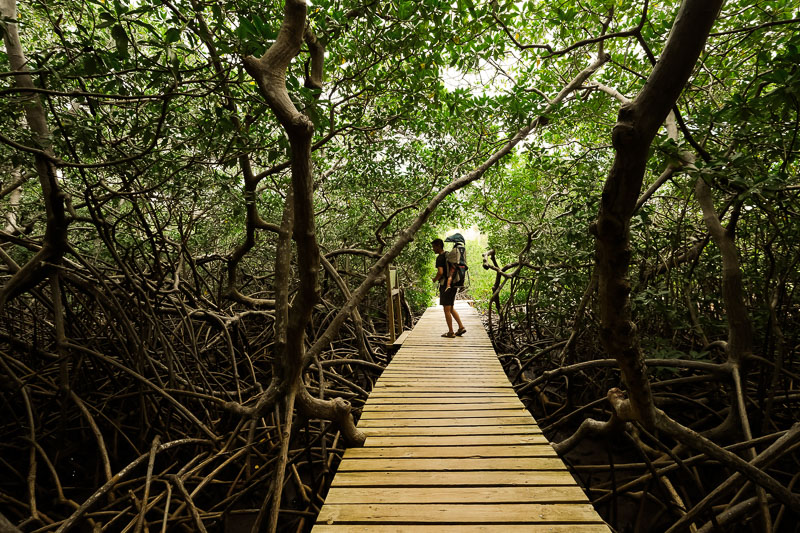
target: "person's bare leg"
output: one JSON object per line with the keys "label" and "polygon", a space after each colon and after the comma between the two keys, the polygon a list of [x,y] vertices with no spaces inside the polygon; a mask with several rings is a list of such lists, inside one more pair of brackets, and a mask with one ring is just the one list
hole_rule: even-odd
{"label": "person's bare leg", "polygon": [[[458,325],[461,330],[465,329],[460,319],[460,317],[454,307],[450,307],[452,317],[454,317]],[[452,331],[452,329],[451,322],[447,322],[450,327],[450,331]]]}
{"label": "person's bare leg", "polygon": [[453,334],[452,319],[451,313],[453,312],[453,306],[444,306],[444,312],[446,321],[448,328],[448,332],[452,334]]}

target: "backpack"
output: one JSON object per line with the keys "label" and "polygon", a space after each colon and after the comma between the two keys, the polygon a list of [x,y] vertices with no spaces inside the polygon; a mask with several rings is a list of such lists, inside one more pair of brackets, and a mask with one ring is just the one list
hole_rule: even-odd
{"label": "backpack", "polygon": [[452,286],[464,286],[467,275],[468,267],[466,263],[466,250],[463,237],[458,233],[446,238],[446,242],[454,242],[454,246],[452,250],[447,253],[447,262],[457,268],[453,275]]}

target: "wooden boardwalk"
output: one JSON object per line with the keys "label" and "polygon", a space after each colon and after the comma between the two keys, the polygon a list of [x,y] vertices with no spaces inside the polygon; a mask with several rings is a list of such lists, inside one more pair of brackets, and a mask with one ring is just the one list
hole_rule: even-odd
{"label": "wooden boardwalk", "polygon": [[607,533],[611,530],[602,521],[515,394],[499,362],[476,311],[462,302],[455,303],[468,333],[456,339],[440,338],[446,327],[441,306],[428,309],[374,387],[357,426],[368,434],[364,448],[347,449],[312,533],[464,532],[502,532]]}

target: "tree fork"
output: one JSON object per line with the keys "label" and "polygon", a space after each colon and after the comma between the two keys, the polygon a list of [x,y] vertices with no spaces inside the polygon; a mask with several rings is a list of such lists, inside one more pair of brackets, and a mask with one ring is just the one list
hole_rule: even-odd
{"label": "tree fork", "polygon": [[[311,49],[311,69],[306,84],[315,88],[321,88],[324,56],[324,47],[306,27],[307,6],[303,0],[288,0],[285,7],[283,22],[276,41],[261,58],[247,57],[243,60],[246,69],[256,81],[268,104],[288,136],[291,149],[291,191],[287,196],[276,260],[276,350],[279,361],[281,378],[294,405],[295,394],[303,412],[311,416],[338,422],[351,444],[362,445],[366,437],[355,428],[349,403],[341,399],[319,400],[312,398],[304,388],[300,375],[305,365],[305,330],[319,296],[317,281],[320,265],[320,252],[316,237],[311,160],[311,144],[314,128],[309,118],[297,110],[289,98],[285,80],[286,72],[291,61],[300,51],[302,43],[307,40]],[[291,307],[288,301],[289,262],[291,257],[291,237],[296,242],[298,257],[302,258],[299,272],[300,284],[298,293]],[[277,485],[272,510],[279,508],[281,487]],[[277,519],[276,515],[270,519],[272,529]]]}
{"label": "tree fork", "polygon": [[689,77],[704,46],[709,32],[722,4],[722,0],[685,0],[681,5],[662,55],[654,67],[641,92],[630,104],[621,107],[611,136],[616,156],[603,190],[597,221],[590,229],[596,237],[596,260],[598,275],[598,290],[600,298],[601,336],[605,348],[618,362],[628,389],[630,406],[623,406],[627,414],[640,421],[649,429],[655,424],[655,409],[636,329],[631,317],[628,273],[630,257],[630,221],[641,189],[650,144],[675,103]]}
{"label": "tree fork", "polygon": [[[43,148],[40,154],[35,155],[34,163],[41,185],[46,214],[46,228],[42,247],[37,254],[12,276],[0,290],[0,310],[4,309],[7,302],[38,284],[52,272],[52,264],[58,264],[67,248],[67,224],[63,192],[60,187],[53,161],[54,155],[51,144],[51,133],[48,127],[44,109],[38,96],[32,92],[28,92],[25,107],[25,115],[28,126],[35,135],[37,141]],[[17,86],[24,89],[35,89],[28,67],[28,62],[21,45],[16,22],[8,22],[3,33],[7,53],[11,69],[16,72],[14,79]],[[9,19],[17,19],[16,0],[0,0],[0,16]]]}
{"label": "tree fork", "polygon": [[[710,188],[702,177],[697,177],[695,195],[701,207],[704,221],[712,238],[720,250],[722,261],[722,288],[728,326],[728,339],[726,345],[726,351],[729,363],[734,367],[732,372],[734,405],[739,416],[739,425],[746,440],[752,440],[752,434],[747,414],[743,379],[741,371],[743,363],[752,352],[752,325],[747,309],[743,293],[743,277],[735,241],[735,231],[740,204],[735,204],[728,228],[723,227],[714,207]],[[761,526],[763,531],[768,532],[772,529],[766,494],[762,488],[758,487],[757,492],[762,522]],[[756,457],[756,448],[748,448],[747,453],[751,460]]]}
{"label": "tree fork", "polygon": [[580,88],[587,79],[610,60],[610,55],[602,53],[562,89],[541,114],[515,133],[506,143],[470,172],[452,181],[437,193],[434,197],[418,214],[405,230],[401,231],[398,238],[368,271],[366,279],[353,291],[352,296],[345,304],[323,333],[305,355],[304,366],[310,364],[314,356],[319,354],[333,339],[346,318],[366,295],[368,290],[382,279],[385,267],[400,254],[407,244],[411,242],[416,234],[442,201],[453,192],[462,188],[479,179],[505,156],[533,130],[547,123],[546,115],[556,108],[569,94]]}

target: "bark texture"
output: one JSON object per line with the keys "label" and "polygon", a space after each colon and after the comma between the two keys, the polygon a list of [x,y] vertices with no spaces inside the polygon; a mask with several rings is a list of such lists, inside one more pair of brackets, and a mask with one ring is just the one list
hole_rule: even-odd
{"label": "bark texture", "polygon": [[628,391],[632,415],[649,427],[653,426],[655,413],[650,386],[635,326],[631,318],[628,274],[630,258],[630,222],[640,193],[650,145],[684,87],[705,44],[708,35],[723,1],[686,0],[682,3],[662,55],[658,60],[639,95],[630,103],[621,107],[611,136],[616,156],[603,190],[597,221],[592,230],[596,237],[596,256],[603,344],[606,349],[619,363]]}
{"label": "bark texture", "polygon": [[[27,100],[24,105],[26,123],[32,132],[39,149],[34,156],[34,163],[42,189],[47,223],[42,247],[0,290],[0,311],[5,307],[6,302],[38,284],[52,271],[54,265],[59,263],[67,247],[67,224],[63,194],[58,181],[51,143],[51,136],[43,106],[37,92],[24,93]],[[16,86],[24,89],[35,88],[32,77],[29,73],[28,62],[21,44],[16,23],[8,22],[3,35],[11,70],[17,72],[13,78]],[[17,15],[15,0],[0,0],[0,16],[10,19],[16,19]]]}

